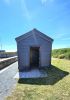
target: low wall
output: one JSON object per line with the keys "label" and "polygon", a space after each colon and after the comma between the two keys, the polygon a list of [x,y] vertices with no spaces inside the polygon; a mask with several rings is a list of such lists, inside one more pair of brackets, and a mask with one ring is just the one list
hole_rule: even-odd
{"label": "low wall", "polygon": [[17,61],[18,59],[16,55],[15,57],[11,57],[4,60],[0,61],[0,70],[13,63]]}
{"label": "low wall", "polygon": [[9,53],[11,54],[5,53],[0,53],[0,58],[5,58],[17,56],[17,54],[15,54]]}

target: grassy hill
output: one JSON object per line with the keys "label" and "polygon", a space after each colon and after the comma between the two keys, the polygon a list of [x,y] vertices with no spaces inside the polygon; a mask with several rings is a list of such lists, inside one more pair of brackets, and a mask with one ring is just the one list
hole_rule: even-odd
{"label": "grassy hill", "polygon": [[52,57],[56,58],[65,59],[69,59],[70,61],[70,48],[63,48],[61,49],[56,49],[52,50]]}
{"label": "grassy hill", "polygon": [[24,79],[18,79],[18,81],[15,89],[13,89],[12,94],[9,96],[8,96],[6,100],[70,100],[70,73],[69,75],[70,71],[70,62],[69,60],[61,59],[52,59],[52,63],[51,61],[52,65],[50,69],[47,69],[46,67],[45,72],[46,72],[48,76],[47,77],[39,78],[32,78],[28,79],[30,78]]}

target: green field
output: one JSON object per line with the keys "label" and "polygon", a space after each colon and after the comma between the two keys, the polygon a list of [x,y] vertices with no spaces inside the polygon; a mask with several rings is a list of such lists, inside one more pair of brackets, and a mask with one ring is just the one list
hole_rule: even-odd
{"label": "green field", "polygon": [[12,95],[7,97],[7,100],[70,100],[70,62],[69,60],[65,60],[57,59],[53,58],[55,59],[52,59],[52,65],[49,69],[45,69],[48,74],[48,77],[44,78],[30,79],[22,79],[18,80],[18,82],[15,90],[13,90]]}

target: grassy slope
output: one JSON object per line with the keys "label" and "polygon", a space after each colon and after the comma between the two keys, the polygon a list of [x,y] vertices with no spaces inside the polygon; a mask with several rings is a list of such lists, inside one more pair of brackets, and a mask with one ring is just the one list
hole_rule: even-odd
{"label": "grassy slope", "polygon": [[70,48],[63,48],[61,49],[56,49],[52,50],[52,56],[56,58],[61,58],[62,60],[62,58],[66,59],[70,59]]}
{"label": "grassy slope", "polygon": [[70,71],[70,61],[66,60],[53,59],[52,61],[52,65],[55,65],[50,68],[52,69],[46,69],[47,73],[48,73],[48,77],[47,78],[39,79],[41,78],[37,79],[31,79],[19,80],[20,83],[18,83],[16,88],[12,94],[12,95],[7,98],[7,100],[70,100],[70,73],[69,75]]}

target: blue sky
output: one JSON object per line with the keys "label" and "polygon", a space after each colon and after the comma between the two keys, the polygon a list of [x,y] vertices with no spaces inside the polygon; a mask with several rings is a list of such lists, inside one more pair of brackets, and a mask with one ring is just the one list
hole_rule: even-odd
{"label": "blue sky", "polygon": [[46,34],[54,39],[53,45],[53,49],[56,48],[61,48],[70,47],[70,0],[0,0],[0,48],[1,50],[1,46],[2,44],[2,49],[5,49],[7,51],[15,51],[17,50],[16,47],[15,37],[17,37],[33,29],[34,28],[36,28]]}

